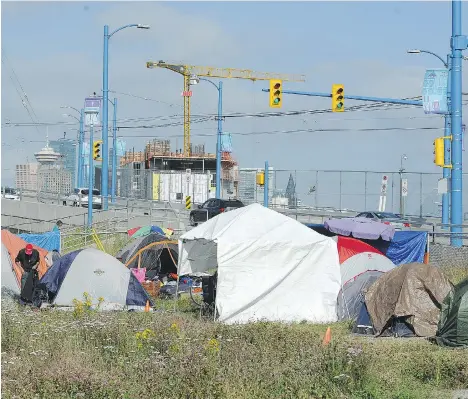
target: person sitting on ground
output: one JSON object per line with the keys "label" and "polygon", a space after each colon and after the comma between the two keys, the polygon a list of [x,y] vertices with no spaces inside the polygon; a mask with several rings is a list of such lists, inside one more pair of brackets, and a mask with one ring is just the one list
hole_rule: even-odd
{"label": "person sitting on ground", "polygon": [[23,270],[23,273],[21,279],[21,295],[23,298],[23,291],[29,276],[32,271],[35,275],[39,264],[40,259],[39,252],[33,248],[32,244],[27,244],[26,247],[20,250],[15,260],[15,263],[20,263]]}

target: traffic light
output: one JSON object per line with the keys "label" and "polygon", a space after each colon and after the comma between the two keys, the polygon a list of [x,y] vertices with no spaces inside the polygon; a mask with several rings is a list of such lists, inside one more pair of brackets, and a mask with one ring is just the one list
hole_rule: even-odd
{"label": "traffic light", "polygon": [[333,84],[332,87],[332,112],[344,112],[344,86],[341,84]]}
{"label": "traffic light", "polygon": [[275,108],[281,108],[282,104],[282,80],[272,79],[270,81],[270,107]]}
{"label": "traffic light", "polygon": [[444,153],[445,149],[444,142],[444,137],[440,137],[435,139],[433,143],[434,145],[434,162],[437,166],[444,167]]}
{"label": "traffic light", "polygon": [[93,159],[97,161],[101,161],[102,160],[100,152],[101,152],[101,148],[102,140],[97,140],[93,142]]}

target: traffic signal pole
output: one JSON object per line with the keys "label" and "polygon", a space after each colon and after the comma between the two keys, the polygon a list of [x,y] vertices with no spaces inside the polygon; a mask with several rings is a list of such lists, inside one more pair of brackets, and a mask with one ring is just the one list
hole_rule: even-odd
{"label": "traffic signal pole", "polygon": [[92,220],[93,216],[92,214],[93,208],[92,204],[93,198],[93,177],[94,171],[93,158],[93,152],[91,147],[93,143],[94,127],[92,123],[90,126],[90,147],[89,156],[88,189],[89,189],[88,196],[88,227],[91,228],[92,226]]}
{"label": "traffic signal pole", "polygon": [[[360,96],[346,95],[345,93],[344,97],[345,99],[354,100],[364,101],[377,102],[397,104],[410,105],[421,106],[423,105],[422,101],[416,100],[408,100],[400,99],[384,98],[364,96]],[[318,92],[307,92],[297,91],[283,90],[282,93],[285,94],[301,95],[306,96],[320,97],[324,97],[331,98],[332,94],[328,93]],[[270,92],[270,89],[262,89],[263,92]]]}
{"label": "traffic signal pole", "polygon": [[451,92],[451,119],[452,141],[451,155],[452,161],[451,196],[451,245],[457,247],[461,247],[463,243],[462,234],[463,213],[462,180],[462,75],[462,51],[468,48],[468,37],[462,35],[461,28],[461,0],[452,0],[452,28],[451,47],[452,51]]}

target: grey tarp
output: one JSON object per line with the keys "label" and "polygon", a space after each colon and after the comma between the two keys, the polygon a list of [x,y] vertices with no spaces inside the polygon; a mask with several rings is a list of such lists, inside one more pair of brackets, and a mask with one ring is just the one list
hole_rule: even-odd
{"label": "grey tarp", "polygon": [[436,338],[437,343],[440,345],[456,347],[463,347],[468,346],[468,278],[457,285],[448,295],[443,302],[440,320]]}
{"label": "grey tarp", "polygon": [[440,315],[441,304],[451,289],[451,283],[438,268],[430,265],[415,263],[400,266],[382,275],[369,289],[365,296],[366,306],[377,334],[380,335],[394,318],[401,318],[406,317],[406,322],[412,326],[416,335],[426,337],[431,337],[435,336]]}
{"label": "grey tarp", "polygon": [[338,320],[356,320],[358,316],[364,301],[364,295],[366,291],[383,273],[383,272],[371,270],[361,274],[354,279],[347,282],[341,289],[337,299],[337,310]]}

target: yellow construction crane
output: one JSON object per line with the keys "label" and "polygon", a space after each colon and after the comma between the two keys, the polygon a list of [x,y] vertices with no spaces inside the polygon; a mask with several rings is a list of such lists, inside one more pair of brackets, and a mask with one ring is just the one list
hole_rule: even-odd
{"label": "yellow construction crane", "polygon": [[254,81],[259,80],[268,80],[275,79],[287,81],[305,82],[305,75],[290,75],[273,73],[257,72],[251,70],[247,70],[230,68],[223,68],[200,66],[177,64],[170,64],[163,61],[154,62],[150,61],[146,63],[147,68],[164,68],[180,74],[184,77],[184,90],[183,94],[184,100],[184,156],[190,156],[190,99],[191,95],[190,88],[191,80],[195,80],[199,77],[209,77],[227,79],[245,79]]}

